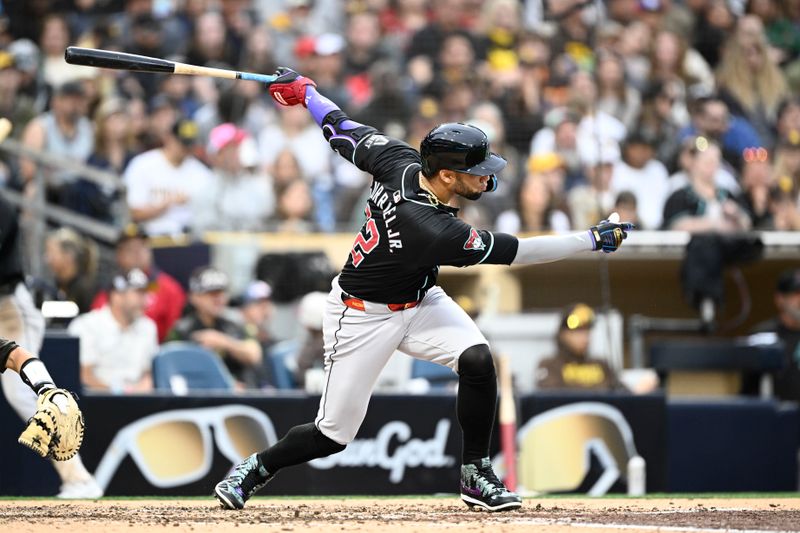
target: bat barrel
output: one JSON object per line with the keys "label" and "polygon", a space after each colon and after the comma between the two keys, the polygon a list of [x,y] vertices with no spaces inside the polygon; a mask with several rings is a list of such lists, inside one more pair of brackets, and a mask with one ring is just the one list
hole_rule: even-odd
{"label": "bat barrel", "polygon": [[65,61],[70,64],[89,66],[93,67],[157,73],[174,73],[175,63],[162,59],[120,52],[70,46],[65,50]]}

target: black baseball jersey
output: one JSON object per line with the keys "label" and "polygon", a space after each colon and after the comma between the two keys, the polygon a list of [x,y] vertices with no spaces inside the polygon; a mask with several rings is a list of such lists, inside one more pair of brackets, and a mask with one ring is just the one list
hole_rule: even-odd
{"label": "black baseball jersey", "polygon": [[349,294],[365,300],[382,303],[405,303],[420,300],[435,283],[440,265],[467,266],[481,263],[492,264],[510,264],[516,256],[518,242],[515,236],[475,229],[456,217],[457,209],[443,204],[420,186],[421,157],[417,150],[401,141],[387,137],[373,128],[352,122],[339,110],[326,115],[322,130],[334,150],[374,178],[365,212],[367,218],[355,240],[348,259],[339,278],[339,285]]}
{"label": "black baseball jersey", "polygon": [[16,283],[24,279],[21,258],[19,225],[18,224],[18,211],[0,194],[0,296],[4,292],[12,291]]}

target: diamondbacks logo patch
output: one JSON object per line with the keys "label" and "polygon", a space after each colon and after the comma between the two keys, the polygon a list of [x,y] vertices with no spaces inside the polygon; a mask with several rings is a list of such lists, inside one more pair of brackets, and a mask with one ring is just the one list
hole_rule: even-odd
{"label": "diamondbacks logo patch", "polygon": [[375,147],[382,146],[388,144],[389,140],[386,136],[378,134],[374,134],[364,142],[364,148],[369,149],[375,146]]}
{"label": "diamondbacks logo patch", "polygon": [[485,245],[481,237],[475,228],[471,228],[469,236],[464,246],[464,250],[474,250],[479,251],[485,249]]}

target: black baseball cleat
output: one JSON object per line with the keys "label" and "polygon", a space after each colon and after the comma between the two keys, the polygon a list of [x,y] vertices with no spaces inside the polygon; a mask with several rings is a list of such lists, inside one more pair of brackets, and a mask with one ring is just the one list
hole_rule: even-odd
{"label": "black baseball cleat", "polygon": [[215,486],[214,494],[224,509],[242,509],[249,498],[268,483],[274,476],[269,474],[255,452],[237,465],[229,475]]}
{"label": "black baseball cleat", "polygon": [[460,487],[461,499],[471,508],[477,508],[492,512],[512,510],[521,507],[522,501],[521,497],[517,494],[508,490],[495,474],[492,468],[491,460],[487,457],[477,461],[461,465],[461,482]]}

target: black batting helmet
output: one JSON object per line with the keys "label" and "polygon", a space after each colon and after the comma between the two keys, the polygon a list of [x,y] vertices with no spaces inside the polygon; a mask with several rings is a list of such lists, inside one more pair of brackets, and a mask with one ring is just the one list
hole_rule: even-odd
{"label": "black batting helmet", "polygon": [[421,142],[421,154],[423,162],[423,174],[427,177],[433,177],[439,170],[446,169],[480,176],[494,175],[506,166],[506,160],[490,151],[488,138],[482,130],[474,126],[460,123],[447,123],[438,126],[429,132]]}

